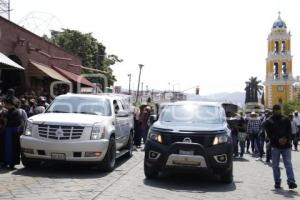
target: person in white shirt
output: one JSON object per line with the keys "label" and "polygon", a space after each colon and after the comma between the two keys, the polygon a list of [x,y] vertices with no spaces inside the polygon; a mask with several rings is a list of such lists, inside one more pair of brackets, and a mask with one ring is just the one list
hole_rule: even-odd
{"label": "person in white shirt", "polygon": [[297,145],[300,137],[300,115],[299,117],[298,111],[295,111],[293,122],[294,120],[298,128],[298,130],[296,135],[296,139],[295,142],[297,142]]}

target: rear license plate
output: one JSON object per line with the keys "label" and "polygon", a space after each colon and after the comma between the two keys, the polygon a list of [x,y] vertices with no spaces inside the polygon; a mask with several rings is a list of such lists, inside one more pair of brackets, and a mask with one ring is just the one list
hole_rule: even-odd
{"label": "rear license plate", "polygon": [[182,155],[194,155],[194,151],[189,151],[179,150],[179,154]]}
{"label": "rear license plate", "polygon": [[51,155],[51,159],[54,160],[66,160],[66,155],[62,153],[52,153]]}

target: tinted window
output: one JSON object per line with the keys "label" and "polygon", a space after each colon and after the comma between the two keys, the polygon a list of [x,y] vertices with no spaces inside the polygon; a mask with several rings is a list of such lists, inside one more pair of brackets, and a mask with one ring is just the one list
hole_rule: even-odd
{"label": "tinted window", "polygon": [[57,97],[46,111],[46,113],[78,113],[87,114],[98,115],[109,116],[111,115],[111,111],[109,101],[106,99],[91,98],[83,97]]}

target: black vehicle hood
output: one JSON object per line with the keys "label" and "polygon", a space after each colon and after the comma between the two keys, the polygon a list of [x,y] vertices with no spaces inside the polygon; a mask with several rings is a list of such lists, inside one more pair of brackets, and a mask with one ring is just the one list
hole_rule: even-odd
{"label": "black vehicle hood", "polygon": [[157,122],[153,124],[152,128],[166,130],[166,131],[177,132],[203,132],[201,131],[208,132],[223,131],[228,129],[228,126],[226,122],[218,124],[213,124],[195,123],[181,123],[175,122],[177,123],[171,122],[165,122],[157,121]]}

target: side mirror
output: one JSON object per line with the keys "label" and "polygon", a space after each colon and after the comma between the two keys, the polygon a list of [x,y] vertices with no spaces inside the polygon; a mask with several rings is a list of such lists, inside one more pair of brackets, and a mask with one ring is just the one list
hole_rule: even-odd
{"label": "side mirror", "polygon": [[129,113],[127,111],[123,110],[119,110],[116,115],[116,117],[128,117],[129,115]]}
{"label": "side mirror", "polygon": [[152,124],[158,120],[158,116],[156,115],[151,115],[150,118],[150,123]]}

